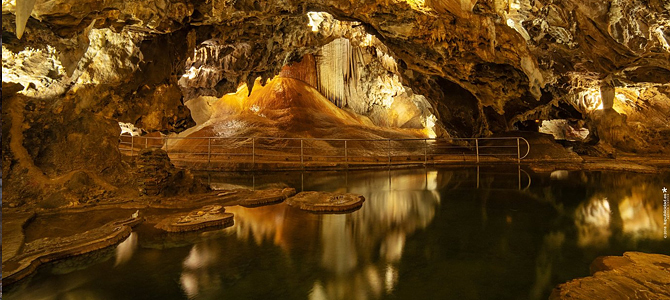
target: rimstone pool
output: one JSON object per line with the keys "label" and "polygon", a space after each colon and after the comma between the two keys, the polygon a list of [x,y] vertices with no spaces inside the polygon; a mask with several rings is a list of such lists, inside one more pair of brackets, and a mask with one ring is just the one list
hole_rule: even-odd
{"label": "rimstone pool", "polygon": [[670,183],[670,174],[647,175],[624,173],[569,171],[537,174],[514,167],[508,168],[428,168],[375,171],[243,174],[203,173],[201,177],[219,188],[243,187],[256,189],[283,186],[304,190],[349,192],[362,194],[366,200],[360,210],[345,214],[313,214],[290,207],[283,203],[252,208],[226,207],[236,218],[232,227],[188,234],[164,234],[140,224],[127,240],[115,247],[43,266],[35,274],[4,290],[5,299],[367,299],[547,299],[555,285],[589,274],[589,264],[600,255],[621,255],[625,250],[670,254],[670,240],[663,238],[663,186]]}

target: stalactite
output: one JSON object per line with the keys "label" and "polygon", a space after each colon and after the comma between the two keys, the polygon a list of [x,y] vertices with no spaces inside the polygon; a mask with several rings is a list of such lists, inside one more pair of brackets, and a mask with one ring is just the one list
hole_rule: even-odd
{"label": "stalactite", "polygon": [[348,39],[344,38],[339,38],[321,48],[320,55],[317,60],[318,84],[318,90],[327,98],[339,107],[343,107],[347,105],[347,100],[355,93],[358,80],[357,62],[360,61],[361,51],[358,47],[353,47]]}

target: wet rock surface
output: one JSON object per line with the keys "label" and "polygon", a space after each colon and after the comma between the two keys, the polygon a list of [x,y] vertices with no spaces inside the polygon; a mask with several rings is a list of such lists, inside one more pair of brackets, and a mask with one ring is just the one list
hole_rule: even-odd
{"label": "wet rock surface", "polygon": [[[119,243],[129,236],[133,227],[140,223],[145,219],[136,214],[129,218],[111,222],[97,228],[86,231],[69,236],[37,239],[24,244],[22,243],[19,251],[15,251],[15,255],[9,255],[6,261],[3,258],[3,284],[11,284],[27,276],[34,271],[39,266],[44,263],[72,256],[80,255],[102,249]],[[13,233],[14,236],[19,233]]]}
{"label": "wet rock surface", "polygon": [[666,255],[635,252],[627,252],[622,256],[607,256],[597,258],[590,266],[592,276],[578,279],[562,284],[555,288],[550,297],[551,300],[566,299],[670,299],[670,257]]}
{"label": "wet rock surface", "polygon": [[219,205],[209,205],[185,214],[180,214],[168,217],[160,221],[155,227],[168,232],[180,232],[195,231],[211,227],[227,227],[233,225],[233,214],[229,213],[225,213],[225,209]]}
{"label": "wet rock surface", "polygon": [[357,194],[347,193],[334,193],[310,191],[308,192],[301,192],[286,200],[286,203],[291,206],[304,210],[314,212],[347,212],[359,209],[365,200],[363,196]]}
{"label": "wet rock surface", "polygon": [[[294,188],[285,188],[283,189],[272,189],[264,191],[255,191],[251,193],[247,190],[239,190],[237,191],[239,199],[236,204],[247,207],[254,207],[278,203],[283,201],[290,197],[294,196],[296,192]],[[231,192],[235,192],[235,190],[221,193],[219,193],[219,196],[224,197],[229,197]]]}

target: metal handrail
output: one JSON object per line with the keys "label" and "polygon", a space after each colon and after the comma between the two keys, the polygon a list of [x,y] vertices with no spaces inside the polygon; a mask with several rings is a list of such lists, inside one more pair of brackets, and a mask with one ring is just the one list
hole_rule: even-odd
{"label": "metal handrail", "polygon": [[[212,157],[218,156],[237,157],[251,157],[252,169],[256,166],[257,162],[268,163],[296,163],[299,156],[300,167],[305,168],[305,161],[316,162],[320,159],[339,158],[345,160],[329,161],[325,163],[341,163],[348,167],[350,163],[379,163],[381,158],[385,158],[388,165],[414,163],[423,157],[423,164],[444,162],[453,160],[439,160],[435,157],[443,156],[462,157],[464,162],[466,156],[474,156],[479,164],[481,157],[496,156],[516,156],[517,163],[528,156],[530,152],[530,143],[523,137],[452,138],[413,138],[391,139],[353,139],[329,138],[262,137],[145,137],[121,136],[119,146],[120,151],[129,151],[131,156],[138,154],[135,148],[164,148],[168,153],[174,156],[195,155],[206,155],[208,168],[211,169]],[[365,145],[355,143],[378,142],[386,144],[378,149],[387,153],[369,153]],[[207,142],[200,145],[190,145],[190,150],[180,145],[172,146],[176,140],[206,140]],[[481,145],[479,141],[516,141],[515,145]],[[491,149],[510,149],[515,148],[517,153],[481,153]],[[420,142],[420,144],[400,147],[391,143],[407,143],[409,142]],[[331,148],[320,147],[313,142],[329,142]],[[526,152],[521,156],[521,140],[526,144]],[[268,157],[283,157],[285,160],[269,160]],[[343,147],[333,146],[333,142],[340,142]],[[286,141],[287,143],[276,145],[274,141]],[[288,141],[300,141],[299,146]],[[135,139],[144,139],[144,142],[136,142]],[[121,145],[130,146],[130,149],[124,149]],[[158,144],[154,142],[150,145],[149,141],[161,141]],[[130,138],[130,142],[124,141],[123,138]],[[373,161],[365,161],[365,158],[374,159]],[[464,144],[452,144],[455,142],[464,142]],[[239,161],[236,163],[244,163],[247,161]],[[264,161],[256,159],[267,158]],[[282,154],[275,153],[282,150]],[[229,150],[238,150],[233,153]],[[225,142],[234,140],[238,142]]]}

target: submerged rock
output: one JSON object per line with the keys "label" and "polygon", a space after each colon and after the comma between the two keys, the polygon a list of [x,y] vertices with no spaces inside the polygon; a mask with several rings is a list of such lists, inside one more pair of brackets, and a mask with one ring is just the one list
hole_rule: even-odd
{"label": "submerged rock", "polygon": [[620,256],[608,256],[596,258],[590,267],[592,276],[573,280],[556,287],[550,296],[550,300],[565,299],[670,299],[670,256],[658,254],[650,254],[638,252],[627,252]]}
{"label": "submerged rock", "polygon": [[350,193],[333,193],[309,191],[307,192],[301,192],[285,201],[289,205],[303,210],[315,212],[347,212],[359,209],[362,206],[365,199],[362,195]]}

